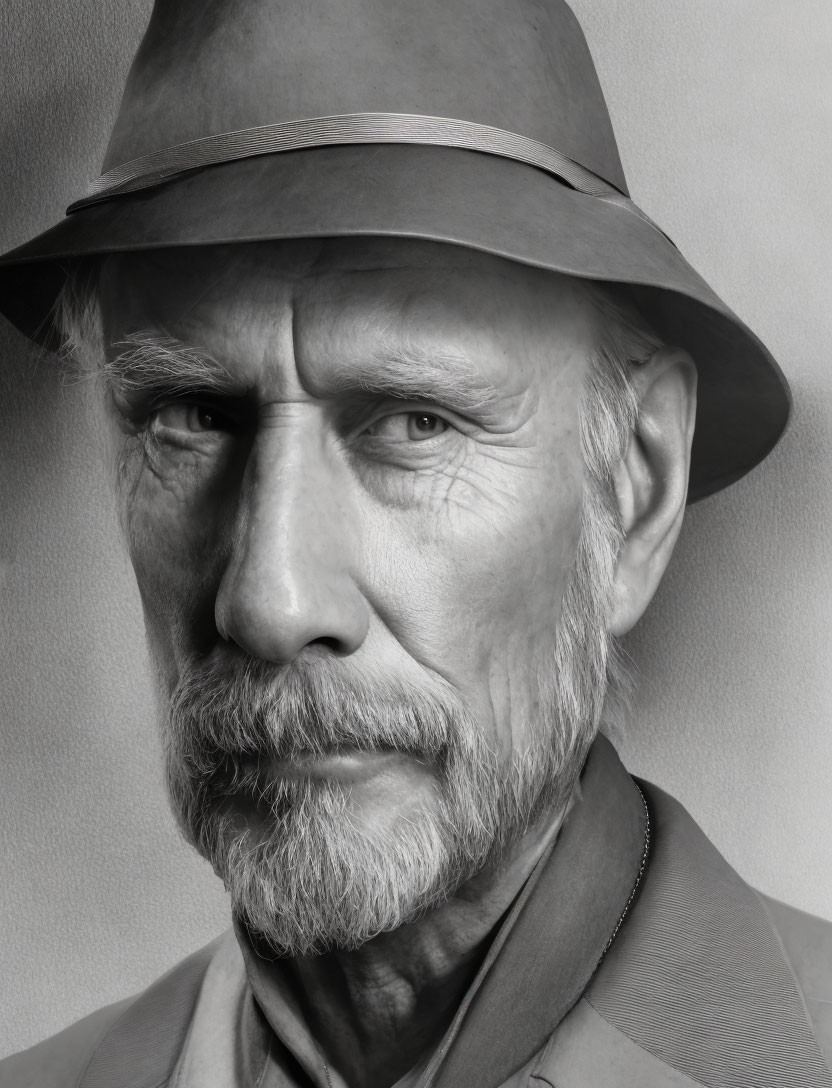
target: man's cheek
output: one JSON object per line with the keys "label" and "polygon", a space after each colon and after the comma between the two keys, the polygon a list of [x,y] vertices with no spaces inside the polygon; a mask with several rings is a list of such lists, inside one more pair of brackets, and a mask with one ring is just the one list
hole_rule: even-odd
{"label": "man's cheek", "polygon": [[146,470],[124,501],[123,519],[131,558],[144,607],[149,633],[156,640],[164,638],[171,653],[178,657],[180,653],[209,648],[215,639],[214,602],[228,556],[227,540],[230,536],[226,510],[221,503],[194,496],[189,490],[167,485]]}
{"label": "man's cheek", "polygon": [[514,521],[511,530],[481,541],[469,537],[467,549],[456,553],[456,562],[446,563],[448,616],[464,616],[464,631],[456,626],[457,639],[447,645],[445,659],[456,683],[482,722],[492,721],[499,737],[501,755],[517,741],[512,735],[518,724],[536,715],[539,694],[538,669],[551,667],[565,590],[574,566],[580,532],[579,497],[564,503],[557,518],[530,511]]}

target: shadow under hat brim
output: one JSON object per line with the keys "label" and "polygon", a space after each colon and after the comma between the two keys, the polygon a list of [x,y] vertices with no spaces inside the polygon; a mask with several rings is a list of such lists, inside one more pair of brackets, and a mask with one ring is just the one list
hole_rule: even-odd
{"label": "shadow under hat brim", "polygon": [[688,349],[696,362],[699,376],[698,408],[688,501],[695,501],[738,480],[769,453],[787,425],[790,408],[788,383],[766,348],[705,283],[663,233],[627,206],[577,192],[535,168],[491,155],[441,147],[374,145],[323,148],[255,157],[195,171],[150,188],[83,207],[37,238],[0,258],[0,310],[28,337],[52,349],[57,346],[51,311],[74,258],[162,248],[330,236],[401,236],[458,244],[545,269],[592,280],[629,285],[634,301],[665,342]]}

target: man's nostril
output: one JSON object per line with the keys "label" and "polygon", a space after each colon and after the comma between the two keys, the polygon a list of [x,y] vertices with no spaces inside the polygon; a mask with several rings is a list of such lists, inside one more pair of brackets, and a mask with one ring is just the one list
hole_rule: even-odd
{"label": "man's nostril", "polygon": [[339,639],[332,637],[321,637],[310,642],[309,645],[328,650],[334,653],[343,654],[350,652]]}

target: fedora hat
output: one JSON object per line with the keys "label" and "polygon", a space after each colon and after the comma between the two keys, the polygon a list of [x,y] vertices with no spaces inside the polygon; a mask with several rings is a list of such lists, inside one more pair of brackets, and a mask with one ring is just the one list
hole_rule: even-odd
{"label": "fedora hat", "polygon": [[788,384],[767,349],[685,261],[675,244],[631,201],[602,91],[579,23],[564,0],[158,0],[130,73],[101,174],[56,226],[0,258],[0,310],[31,339],[55,347],[51,310],[69,269],[76,261],[110,253],[211,244],[332,236],[402,236],[462,245],[544,269],[621,286],[664,340],[689,350],[699,369],[699,404],[689,494],[695,500],[737,480],[767,455],[785,429],[790,407]]}

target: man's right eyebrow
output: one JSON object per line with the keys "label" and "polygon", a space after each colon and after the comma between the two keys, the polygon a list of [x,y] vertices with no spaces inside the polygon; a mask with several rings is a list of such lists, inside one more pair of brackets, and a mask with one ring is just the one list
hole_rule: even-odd
{"label": "man's right eyebrow", "polygon": [[197,392],[210,392],[222,395],[242,396],[247,388],[220,363],[204,350],[174,338],[147,331],[140,331],[129,335],[111,346],[118,352],[104,362],[103,375],[108,388],[123,395],[133,393],[163,393],[174,396]]}

